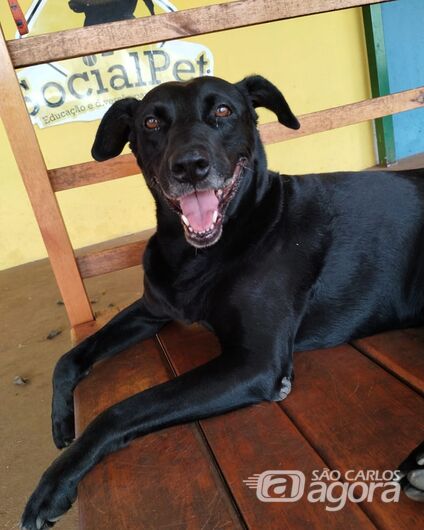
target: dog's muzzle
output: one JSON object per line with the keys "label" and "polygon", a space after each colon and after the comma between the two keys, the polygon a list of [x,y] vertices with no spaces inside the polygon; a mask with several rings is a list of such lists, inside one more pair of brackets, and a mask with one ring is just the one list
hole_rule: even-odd
{"label": "dog's muzzle", "polygon": [[231,179],[224,187],[216,189],[213,188],[200,190],[196,190],[188,194],[179,197],[175,199],[168,199],[173,207],[179,215],[183,226],[185,235],[187,242],[195,247],[200,248],[211,246],[218,241],[221,236],[224,218],[228,206],[238,189],[247,158],[241,157],[238,161],[233,172]]}

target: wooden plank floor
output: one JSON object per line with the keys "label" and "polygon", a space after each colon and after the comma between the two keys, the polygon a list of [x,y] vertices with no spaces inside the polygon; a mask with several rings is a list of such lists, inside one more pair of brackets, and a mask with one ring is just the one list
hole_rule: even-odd
{"label": "wooden plank floor", "polygon": [[[381,499],[381,490],[375,489],[373,501],[353,502],[349,499],[339,510],[328,510],[342,505],[341,487],[336,492],[333,502],[310,502],[307,497],[314,470],[363,471],[382,471],[395,469],[400,462],[424,437],[424,329],[389,332],[335,348],[297,353],[295,357],[296,380],[292,394],[282,403],[265,403],[192,424],[174,427],[139,439],[125,449],[106,458],[83,481],[79,490],[80,526],[82,530],[154,530],[163,528],[200,530],[249,528],[254,529],[408,529],[421,526],[424,519],[423,506],[401,495],[399,502],[384,503]],[[97,365],[76,391],[77,428],[78,432],[103,409],[128,396],[191,369],[219,354],[219,346],[213,335],[197,326],[186,327],[172,323],[155,338]],[[302,472],[306,478],[305,493],[296,502],[263,502],[257,498],[256,491],[243,482],[250,477],[270,470]],[[78,339],[93,330],[88,327],[79,329]],[[278,488],[271,489],[272,496],[278,495]]]}

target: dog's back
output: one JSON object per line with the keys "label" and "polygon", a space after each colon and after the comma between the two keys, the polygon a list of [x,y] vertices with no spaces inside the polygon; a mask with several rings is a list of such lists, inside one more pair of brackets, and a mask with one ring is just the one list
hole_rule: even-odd
{"label": "dog's back", "polygon": [[303,349],[335,345],[355,337],[363,336],[387,329],[418,325],[424,321],[424,169],[401,172],[381,172],[337,173],[321,176],[308,176],[296,178],[294,186],[298,190],[292,195],[295,200],[316,200],[317,219],[308,218],[311,233],[317,233],[325,247],[325,258],[296,342],[296,348]]}

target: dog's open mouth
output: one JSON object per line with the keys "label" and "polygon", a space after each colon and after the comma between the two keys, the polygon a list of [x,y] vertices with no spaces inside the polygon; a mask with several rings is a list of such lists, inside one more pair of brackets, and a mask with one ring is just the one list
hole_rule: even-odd
{"label": "dog's open mouth", "polygon": [[230,182],[220,189],[209,189],[196,191],[173,200],[173,205],[179,214],[185,232],[185,236],[188,242],[194,246],[200,248],[210,246],[218,241],[222,233],[222,228],[225,212],[231,200],[234,196],[238,188],[246,160],[245,158],[240,158],[237,163]]}

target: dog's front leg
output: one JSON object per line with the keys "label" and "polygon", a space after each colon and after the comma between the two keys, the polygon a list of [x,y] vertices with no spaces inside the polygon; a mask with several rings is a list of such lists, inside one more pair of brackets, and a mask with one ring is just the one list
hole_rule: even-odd
{"label": "dog's front leg", "polygon": [[176,424],[195,420],[219,414],[262,401],[274,399],[279,380],[272,365],[264,361],[267,356],[262,355],[248,356],[244,354],[224,354],[212,361],[163,384],[148,389],[113,406],[101,414],[90,424],[79,438],[55,460],[42,477],[35,491],[30,498],[22,517],[22,528],[29,530],[38,530],[50,525],[69,509],[76,496],[78,483],[90,469],[106,455],[125,446],[136,437]]}
{"label": "dog's front leg", "polygon": [[138,342],[154,336],[169,319],[153,308],[153,304],[148,303],[144,297],[119,313],[108,323],[96,333],[89,337],[60,358],[55,368],[53,376],[52,429],[54,442],[59,449],[68,445],[75,438],[74,419],[73,392],[77,384],[88,372],[95,362],[108,358]]}

